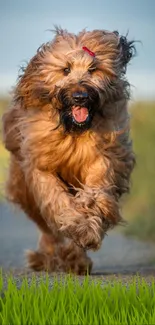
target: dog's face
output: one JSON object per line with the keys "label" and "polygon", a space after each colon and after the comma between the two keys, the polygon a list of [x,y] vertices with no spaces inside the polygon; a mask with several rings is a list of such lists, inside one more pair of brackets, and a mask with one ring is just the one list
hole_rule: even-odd
{"label": "dog's face", "polygon": [[17,97],[23,101],[26,108],[36,106],[41,108],[48,104],[59,117],[59,125],[63,125],[65,131],[70,132],[82,132],[91,127],[94,116],[96,115],[100,118],[105,118],[105,113],[104,109],[108,102],[112,103],[128,96],[128,84],[125,79],[125,74],[127,65],[134,53],[135,49],[132,42],[128,42],[126,37],[120,37],[118,32],[109,32],[101,30],[96,30],[92,32],[83,31],[77,35],[71,34],[61,29],[57,29],[55,38],[52,42],[42,46],[24,71],[17,88]]}

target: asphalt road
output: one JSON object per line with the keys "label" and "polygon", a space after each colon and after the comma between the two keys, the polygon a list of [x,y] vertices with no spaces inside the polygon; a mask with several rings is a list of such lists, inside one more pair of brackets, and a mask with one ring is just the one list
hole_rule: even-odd
{"label": "asphalt road", "polygon": [[[133,274],[139,272],[155,273],[155,245],[138,241],[134,239],[124,237],[122,234],[115,230],[110,232],[103,242],[101,249],[95,253],[90,252],[89,254],[92,258],[94,263],[93,274],[114,274],[121,273],[126,275],[131,273]],[[29,249],[36,249],[38,237],[38,231],[35,225],[31,221],[26,218],[24,214],[10,206],[0,203],[0,266],[5,270],[15,269],[19,270],[25,270],[24,250]]]}

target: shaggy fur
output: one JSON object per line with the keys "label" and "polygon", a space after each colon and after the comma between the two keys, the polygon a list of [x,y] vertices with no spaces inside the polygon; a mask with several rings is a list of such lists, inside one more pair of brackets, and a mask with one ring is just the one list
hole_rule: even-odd
{"label": "shaggy fur", "polygon": [[[85,253],[87,249],[99,250],[103,238],[107,230],[118,224],[122,219],[119,206],[119,198],[129,190],[130,175],[133,169],[135,160],[129,135],[129,117],[127,107],[129,96],[129,85],[125,77],[126,68],[135,51],[133,43],[128,41],[126,37],[120,36],[118,32],[110,32],[102,30],[83,31],[76,35],[57,28],[55,38],[50,42],[41,46],[22,73],[15,88],[12,104],[3,117],[3,135],[5,146],[10,153],[10,162],[9,175],[6,186],[7,198],[12,202],[19,205],[24,211],[38,226],[42,233],[38,252],[29,252],[28,259],[30,267],[39,270],[74,272],[80,274],[84,274],[91,271],[92,263]],[[76,105],[80,108],[86,106],[88,113],[88,119],[82,123],[78,123],[73,119],[72,110]],[[91,55],[82,47],[86,47],[96,55]]]}

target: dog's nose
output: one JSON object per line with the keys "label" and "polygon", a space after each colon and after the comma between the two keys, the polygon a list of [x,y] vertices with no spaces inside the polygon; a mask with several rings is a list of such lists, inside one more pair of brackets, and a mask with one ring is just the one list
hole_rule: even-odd
{"label": "dog's nose", "polygon": [[75,102],[81,103],[86,101],[88,98],[88,93],[86,92],[76,92],[72,94],[72,96]]}

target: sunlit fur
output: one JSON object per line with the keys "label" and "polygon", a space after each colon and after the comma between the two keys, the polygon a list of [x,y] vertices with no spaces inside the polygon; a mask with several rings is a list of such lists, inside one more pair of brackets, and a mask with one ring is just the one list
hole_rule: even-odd
{"label": "sunlit fur", "polygon": [[[127,37],[121,37],[118,32],[110,32],[102,30],[95,30],[91,32],[82,31],[77,36],[57,27],[55,38],[50,42],[40,47],[19,78],[14,94],[11,106],[3,117],[3,136],[5,146],[10,153],[10,162],[9,175],[6,187],[6,193],[9,200],[19,205],[38,226],[42,232],[42,235],[38,252],[30,252],[28,256],[29,265],[36,270],[47,269],[51,271],[59,270],[81,274],[91,270],[92,263],[86,255],[86,249],[98,249],[107,230],[118,224],[122,219],[119,206],[119,198],[129,190],[130,175],[133,168],[135,160],[129,135],[130,126],[127,105],[130,94],[130,88],[125,76],[127,65],[134,54],[135,50],[133,42],[128,42]],[[73,90],[80,90],[87,87],[95,91],[98,97],[98,101],[93,100],[93,117],[90,125],[80,129],[80,127],[66,131],[65,126],[61,121],[61,117],[64,112],[63,103],[60,99],[61,92],[65,91],[69,103]],[[95,58],[82,49],[83,45],[95,53]],[[70,73],[66,73],[64,69],[70,67]]]}

